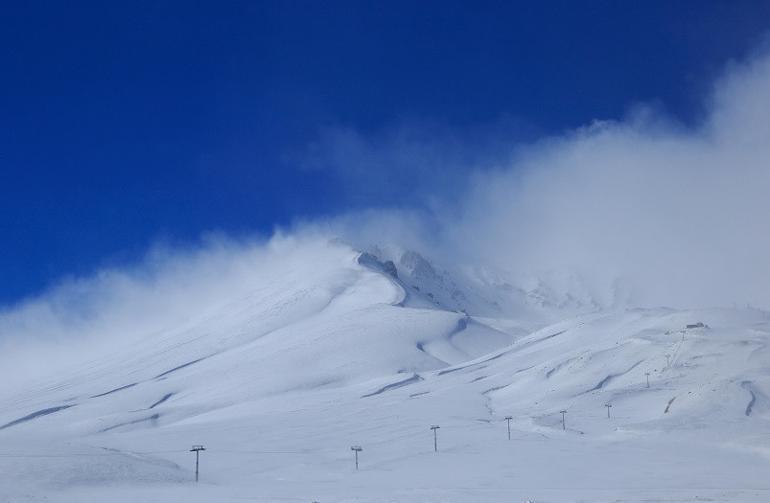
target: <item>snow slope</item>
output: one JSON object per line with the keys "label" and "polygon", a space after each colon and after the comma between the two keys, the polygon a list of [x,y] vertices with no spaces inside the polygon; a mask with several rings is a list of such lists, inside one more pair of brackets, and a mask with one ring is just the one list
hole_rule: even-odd
{"label": "snow slope", "polygon": [[[539,284],[537,303],[521,288],[488,288],[442,270],[412,251],[393,261],[380,253],[360,253],[340,243],[328,243],[311,256],[289,253],[274,260],[253,288],[189,316],[186,324],[151,332],[73,360],[65,372],[45,375],[20,387],[0,386],[0,501],[171,501],[409,501],[768,501],[770,488],[764,476],[770,466],[770,451],[764,446],[770,415],[770,315],[754,310],[604,309],[586,295],[565,297]],[[203,444],[200,483],[195,484],[191,444]],[[495,307],[520,302],[514,317],[495,316]],[[350,445],[362,445],[360,470],[356,473]],[[438,424],[438,452],[433,452],[432,424]],[[511,416],[511,442],[507,438],[505,416]]]}

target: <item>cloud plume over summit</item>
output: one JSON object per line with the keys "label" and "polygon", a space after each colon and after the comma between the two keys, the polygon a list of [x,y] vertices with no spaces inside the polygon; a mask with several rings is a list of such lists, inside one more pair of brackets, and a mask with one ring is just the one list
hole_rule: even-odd
{"label": "cloud plume over summit", "polygon": [[472,255],[512,270],[573,268],[590,277],[624,277],[636,287],[638,303],[657,305],[724,305],[752,303],[770,308],[770,235],[767,231],[770,214],[770,115],[770,58],[764,56],[734,68],[716,85],[708,119],[694,129],[685,129],[652,112],[638,114],[623,122],[598,122],[558,138],[549,139],[521,151],[509,168],[477,176],[470,197],[462,203],[461,218],[449,234],[455,246],[469,250]]}
{"label": "cloud plume over summit", "polygon": [[[36,298],[0,310],[0,338],[5,345],[38,338],[96,337],[107,332],[131,334],[173,324],[234,291],[244,292],[260,280],[262,256],[274,256],[289,239],[292,249],[338,236],[360,247],[392,243],[404,249],[416,249],[439,263],[466,266],[488,265],[518,275],[535,275],[562,270],[575,272],[592,285],[607,288],[620,278],[632,289],[631,305],[687,307],[747,305],[770,309],[770,237],[767,220],[770,215],[770,56],[759,56],[746,63],[734,66],[716,83],[706,119],[693,129],[684,127],[656,112],[641,108],[624,121],[597,121],[578,130],[526,144],[512,144],[504,161],[498,137],[485,145],[495,144],[494,155],[457,148],[477,164],[492,158],[494,163],[476,168],[453,182],[453,189],[431,191],[424,176],[441,176],[441,165],[423,167],[419,188],[434,203],[417,208],[406,199],[396,209],[373,208],[297,224],[269,243],[262,239],[234,244],[226,240],[194,249],[151,252],[143,265],[125,270],[104,270],[89,278],[67,281]],[[409,135],[408,151],[437,153],[425,157],[426,162],[449,163],[441,148],[441,141],[426,135]],[[404,152],[389,152],[405,142],[380,145],[354,135],[355,144],[364,144],[367,157],[381,155],[385,161],[404,159]],[[387,170],[387,162],[369,159],[369,165]],[[390,182],[380,172],[375,179],[382,185]],[[403,184],[407,174],[401,171],[396,181]],[[337,158],[353,163],[357,159],[348,155]],[[423,149],[418,144],[424,137],[429,145]]]}
{"label": "cloud plume over summit", "polygon": [[[463,190],[453,190],[427,213],[384,211],[341,217],[343,231],[365,242],[388,234],[450,262],[486,263],[523,275],[563,269],[577,273],[594,284],[607,286],[620,279],[633,288],[632,302],[642,305],[707,306],[753,305],[770,309],[770,237],[767,220],[770,215],[770,57],[764,53],[743,64],[734,64],[714,86],[703,122],[687,128],[656,109],[639,106],[624,121],[597,121],[576,130],[527,144],[509,145],[507,161],[500,161],[500,149],[495,150],[495,163],[476,167],[462,180]],[[448,163],[423,168],[438,174]],[[406,153],[388,153],[384,159],[401,159]],[[426,188],[426,197],[437,197]]]}

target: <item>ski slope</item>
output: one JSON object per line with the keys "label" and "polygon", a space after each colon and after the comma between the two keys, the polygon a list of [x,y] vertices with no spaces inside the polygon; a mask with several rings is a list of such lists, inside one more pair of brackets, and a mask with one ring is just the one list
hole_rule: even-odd
{"label": "ski slope", "polygon": [[[44,372],[25,384],[0,387],[0,501],[296,501],[301,502],[692,501],[770,501],[768,429],[770,414],[770,315],[758,310],[712,309],[688,311],[602,307],[585,292],[504,288],[442,270],[414,252],[360,252],[340,242],[328,242],[312,253],[276,253],[253,287],[189,315],[185,323],[143,333],[70,359],[64,371]],[[192,444],[202,444],[200,482],[195,484]],[[356,472],[351,445],[363,446]],[[438,453],[433,450],[432,424],[438,425]],[[507,437],[505,416],[511,416],[511,441]]]}

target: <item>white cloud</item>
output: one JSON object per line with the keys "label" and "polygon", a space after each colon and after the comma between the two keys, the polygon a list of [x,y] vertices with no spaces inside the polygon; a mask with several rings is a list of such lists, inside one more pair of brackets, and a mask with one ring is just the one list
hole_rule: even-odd
{"label": "white cloud", "polygon": [[87,359],[89,355],[109,351],[119,354],[121,348],[165,329],[183,327],[195,320],[205,319],[208,313],[215,313],[224,305],[253,292],[270,275],[276,259],[299,260],[312,260],[325,249],[324,241],[311,237],[299,238],[278,233],[269,240],[259,239],[236,241],[220,236],[208,236],[197,248],[185,250],[156,247],[139,263],[129,268],[100,270],[90,277],[65,280],[40,296],[0,310],[0,363],[6,384],[12,387],[15,381],[21,381],[32,375],[38,376],[55,372],[60,361],[66,364]]}
{"label": "white cloud", "polygon": [[602,123],[525,149],[508,169],[477,176],[472,194],[463,202],[460,223],[450,223],[455,247],[472,248],[473,254],[512,270],[572,267],[592,277],[626,276],[638,288],[638,301],[645,304],[694,305],[723,305],[752,303],[770,307],[770,236],[766,220],[770,214],[770,115],[770,58],[762,57],[735,68],[717,84],[710,116],[702,126],[688,131],[652,114],[617,123]]}
{"label": "white cloud", "polygon": [[[464,183],[464,190],[436,190],[444,199],[415,211],[409,200],[399,210],[375,209],[343,215],[334,219],[297,224],[290,234],[245,243],[212,238],[195,250],[154,249],[143,263],[129,269],[100,271],[89,278],[65,281],[39,297],[0,311],[0,353],[6,376],[13,381],[44,366],[53,372],[58,357],[50,352],[51,339],[58,341],[55,352],[75,354],[88,345],[129,343],[133,337],[185,322],[259,282],[270,256],[285,254],[336,234],[359,245],[389,241],[424,252],[445,262],[486,263],[521,274],[556,269],[575,269],[596,284],[610,284],[615,277],[625,277],[636,289],[636,301],[643,305],[697,306],[747,304],[770,308],[770,234],[767,222],[770,212],[770,57],[759,57],[746,64],[733,67],[716,86],[708,120],[695,129],[686,129],[653,112],[642,110],[623,122],[598,122],[574,132],[528,145],[510,145],[513,159],[503,164],[495,146],[494,166],[481,166],[480,160],[489,158],[483,151],[452,158],[452,151],[408,158],[409,162],[423,164],[419,190],[424,190],[431,177],[441,178],[442,166],[471,158],[477,169]],[[354,143],[368,145],[364,158],[375,152],[379,159],[407,159],[409,152],[436,152],[441,142],[427,134],[411,136],[406,149],[395,140],[374,147],[357,134]],[[49,353],[40,354],[38,341],[46,342]],[[377,162],[373,169],[388,171],[388,165]],[[357,183],[367,183],[365,173]],[[374,179],[383,180],[379,170]]]}

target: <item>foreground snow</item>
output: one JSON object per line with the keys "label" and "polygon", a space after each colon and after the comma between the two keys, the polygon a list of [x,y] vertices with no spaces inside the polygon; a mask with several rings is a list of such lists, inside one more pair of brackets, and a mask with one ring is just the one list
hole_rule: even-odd
{"label": "foreground snow", "polygon": [[[565,309],[521,309],[515,318],[494,317],[492,307],[512,300],[479,293],[477,286],[451,283],[412,255],[393,272],[382,257],[363,256],[343,245],[331,244],[313,263],[288,256],[276,261],[261,285],[206,312],[192,313],[188,324],[144,335],[110,351],[97,351],[71,364],[68,371],[0,391],[0,501],[321,501],[485,502],[492,501],[769,501],[768,418],[770,316],[755,310],[607,310],[591,305],[582,316]],[[200,483],[195,484],[192,444],[203,444]],[[356,472],[350,445],[361,445],[360,470]],[[438,453],[433,452],[432,424],[438,424]],[[504,418],[511,415],[511,441]],[[560,411],[567,410],[564,431]],[[702,321],[707,327],[684,328]]]}

